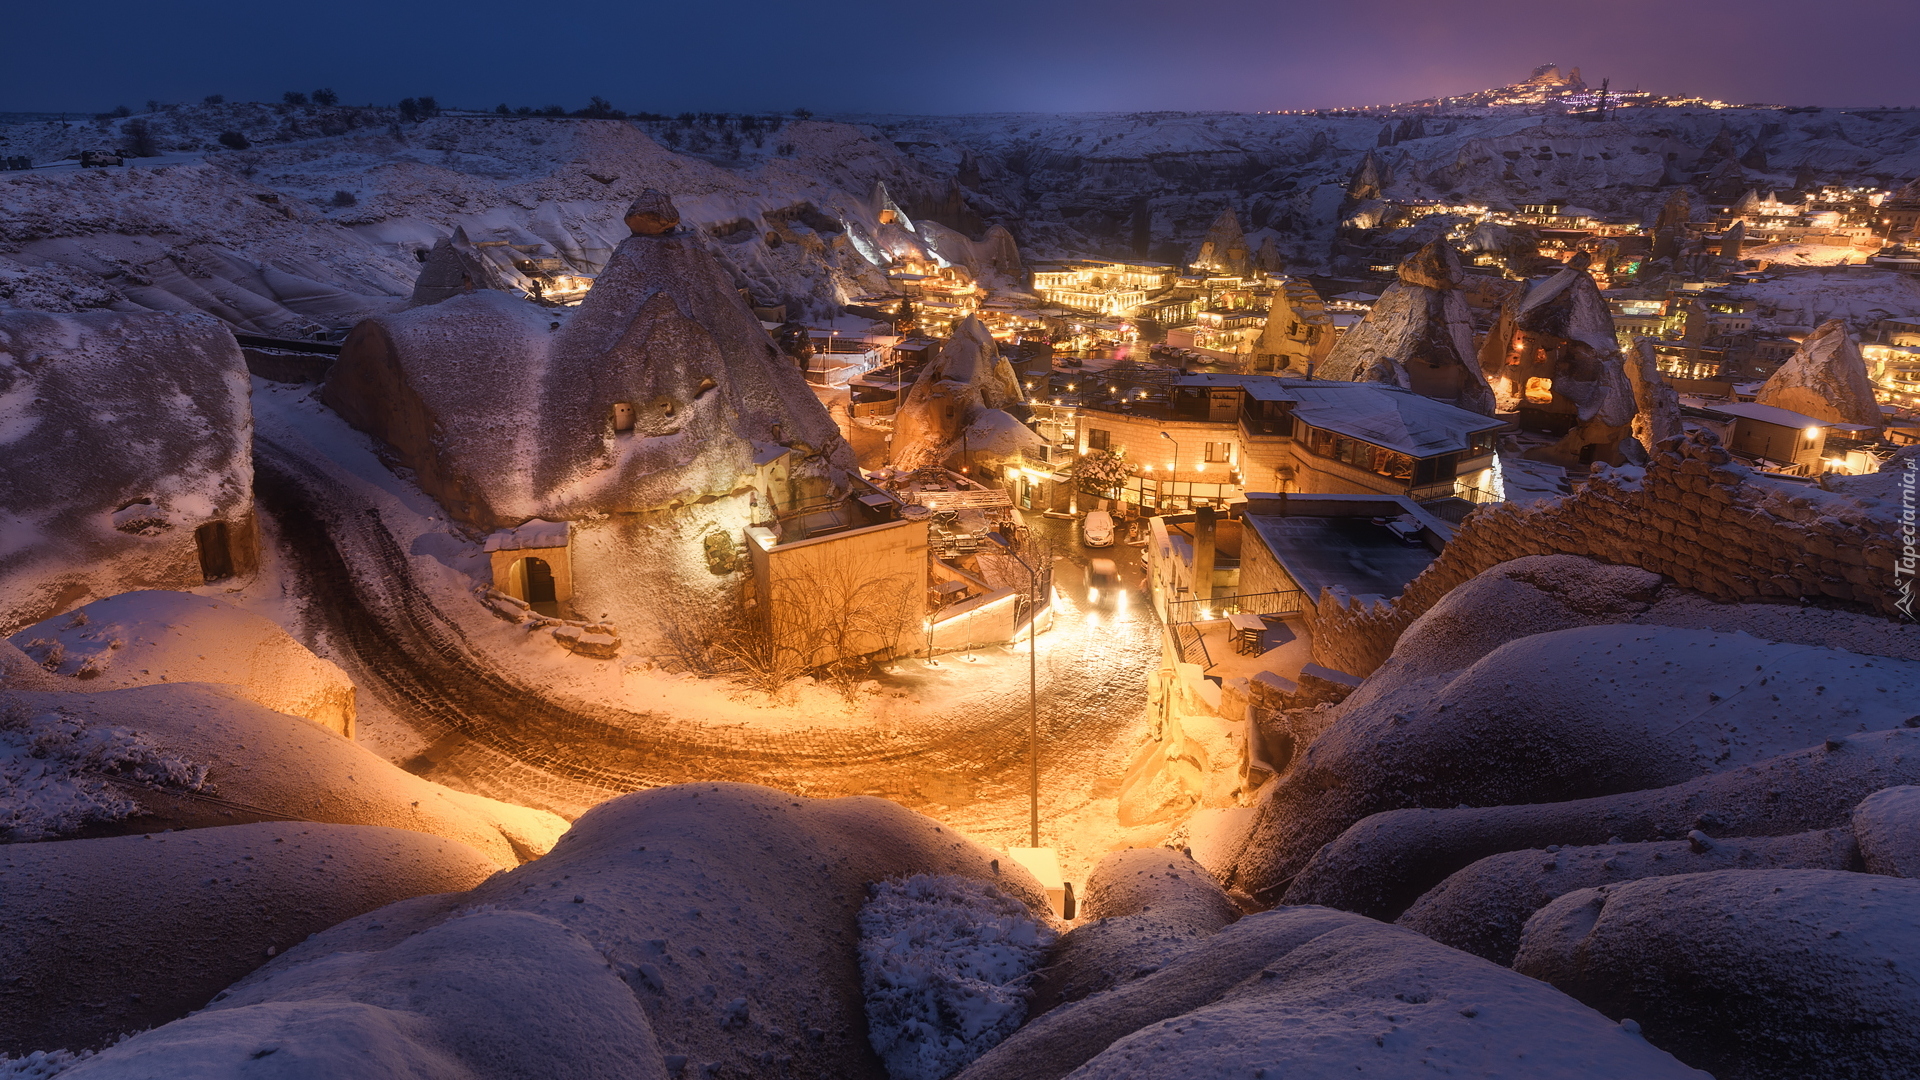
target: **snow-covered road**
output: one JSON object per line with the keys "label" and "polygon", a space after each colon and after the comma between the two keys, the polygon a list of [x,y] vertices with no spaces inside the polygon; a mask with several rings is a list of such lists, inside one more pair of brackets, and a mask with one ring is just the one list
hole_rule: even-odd
{"label": "snow-covered road", "polygon": [[[868,794],[935,811],[985,840],[1004,830],[1010,843],[1025,827],[1027,666],[1024,650],[977,649],[975,662],[949,657],[936,666],[906,661],[888,679],[924,702],[909,724],[756,727],[558,699],[492,662],[416,575],[414,562],[383,520],[379,500],[297,446],[282,444],[269,424],[256,437],[256,492],[271,519],[296,593],[307,598],[308,637],[346,669],[374,705],[405,721],[432,744],[406,764],[421,775],[482,794],[572,814],[615,793],[663,784],[705,780],[747,780],[817,795]],[[1040,716],[1043,744],[1043,834],[1071,818],[1082,833],[1110,811],[1120,772],[1144,729],[1146,677],[1157,664],[1157,630],[1138,590],[1138,565],[1127,568],[1134,589],[1130,604],[1087,603],[1083,551],[1066,522],[1042,521],[1061,555],[1055,574],[1064,598],[1058,626],[1040,640]],[[1138,564],[1131,548],[1119,558]]]}

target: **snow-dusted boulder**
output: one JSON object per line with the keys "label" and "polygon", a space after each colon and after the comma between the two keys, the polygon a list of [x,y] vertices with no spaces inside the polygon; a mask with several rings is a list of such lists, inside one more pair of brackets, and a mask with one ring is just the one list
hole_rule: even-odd
{"label": "snow-dusted boulder", "polygon": [[1770,376],[1755,396],[1756,403],[1781,408],[1832,423],[1862,424],[1878,430],[1885,422],[1863,359],[1844,319],[1829,319],[1807,336],[1795,353]]}
{"label": "snow-dusted boulder", "polygon": [[89,1060],[78,1077],[246,1077],[261,1067],[254,1054],[271,1047],[295,1077],[329,1077],[355,1071],[343,1062],[394,1062],[382,1076],[457,1076],[474,1080],[791,1075],[877,1080],[886,1075],[866,1036],[857,922],[871,883],[916,874],[955,875],[994,884],[1046,922],[1046,896],[1031,875],[929,819],[875,797],[815,800],[748,785],[700,783],[631,794],[594,807],[543,859],[493,877],[464,895],[407,901],[341,924],[295,947],[194,1016],[132,1038]]}
{"label": "snow-dusted boulder", "polygon": [[1699,775],[1762,762],[1829,737],[1900,727],[1920,692],[1920,663],[1775,642],[1734,634],[1656,626],[1598,625],[1537,634],[1503,645],[1441,685],[1420,685],[1345,709],[1292,770],[1260,797],[1259,815],[1234,866],[1234,884],[1251,891],[1268,890],[1293,877],[1322,846],[1368,815],[1409,806],[1447,807],[1547,803],[1667,787]]}
{"label": "snow-dusted boulder", "polygon": [[1338,338],[1318,374],[1335,380],[1388,383],[1455,404],[1461,408],[1486,415],[1494,412],[1494,397],[1478,365],[1470,316],[1458,283],[1463,273],[1456,251],[1443,240],[1436,240],[1407,257],[1400,265],[1397,280],[1387,288],[1362,321]]}
{"label": "snow-dusted boulder", "polygon": [[1162,848],[1138,848],[1113,852],[1102,858],[1089,875],[1079,914],[1083,921],[1061,939],[1033,987],[1035,1013],[1081,999],[1119,983],[1149,975],[1239,917],[1238,909],[1201,866],[1179,853]]}
{"label": "snow-dusted boulder", "polygon": [[1808,1077],[1892,1077],[1913,1075],[1920,1051],[1920,882],[1829,870],[1720,871],[1645,880],[1568,893],[1543,909],[1528,923],[1514,969],[1552,984],[1609,1016],[1634,1019],[1650,1042],[1723,1080],[1803,1080]]}
{"label": "snow-dusted boulder", "polygon": [[[0,697],[0,746],[14,744],[37,754],[36,794],[10,787],[4,808],[16,828],[69,833],[75,829],[147,831],[226,824],[239,820],[281,817],[328,823],[384,826],[433,834],[479,849],[499,866],[510,867],[544,853],[567,828],[557,815],[449,789],[408,773],[360,746],[302,719],[266,709],[217,684],[171,683],[97,693],[10,693]],[[43,824],[37,806],[55,803],[70,808]],[[135,780],[135,786],[114,785],[115,777]]]}
{"label": "snow-dusted boulder", "polygon": [[12,980],[0,1000],[0,1055],[36,1050],[98,1048],[121,1034],[166,1023],[208,1003],[223,988],[317,931],[404,898],[470,889],[499,869],[490,859],[463,844],[409,830],[290,822],[264,822],[178,832],[0,846],[0,967]]}
{"label": "snow-dusted boulder", "polygon": [[0,516],[6,538],[0,544],[0,632],[8,632],[87,599],[142,588],[194,588],[210,579],[250,573],[257,561],[252,489],[250,382],[244,359],[229,330],[211,317],[194,314],[95,312],[62,316],[0,307]]}
{"label": "snow-dusted boulder", "polygon": [[1879,791],[1862,801],[1853,813],[1851,826],[1866,870],[1870,873],[1920,879],[1920,786],[1902,785]]}
{"label": "snow-dusted boulder", "polygon": [[1396,917],[1452,874],[1489,855],[1553,845],[1594,845],[1682,839],[1694,833],[1744,838],[1775,837],[1845,826],[1859,801],[1888,786],[1920,782],[1920,730],[1903,728],[1841,738],[1765,762],[1659,789],[1548,804],[1394,810],[1367,816],[1310,856],[1284,891],[1289,903],[1320,903],[1386,918]]}
{"label": "snow-dusted boulder", "polygon": [[20,630],[10,640],[48,670],[64,677],[55,688],[96,692],[164,682],[222,683],[236,687],[242,697],[274,711],[299,716],[351,739],[355,714],[355,687],[344,671],[311,652],[272,622],[215,599],[181,592],[147,590],[102,599]]}
{"label": "snow-dusted boulder", "polygon": [[1420,932],[1441,943],[1510,966],[1528,920],[1538,910],[1565,893],[1620,882],[1730,869],[1849,869],[1857,855],[1852,829],[1842,827],[1780,837],[1746,837],[1715,840],[1701,834],[1691,840],[1522,850],[1483,858],[1455,873],[1426,894],[1396,920],[1397,924]]}
{"label": "snow-dusted boulder", "polygon": [[1578,1080],[1596,1076],[1649,1078],[1703,1077],[1632,1033],[1551,988],[1484,960],[1440,946],[1413,932],[1325,908],[1303,907],[1254,914],[1214,935],[1151,975],[1041,1016],[960,1073],[958,1080],[1112,1080],[1151,1077],[1161,1080],[1215,1080],[1222,1077],[1332,1078],[1356,1076],[1507,1075]]}
{"label": "snow-dusted boulder", "polygon": [[[905,396],[896,415],[893,460],[898,467],[909,469],[939,465],[961,449],[962,434],[981,421],[983,413],[1002,410],[1025,399],[1017,375],[988,330],[977,318],[970,317],[957,324],[938,357],[923,370]],[[989,421],[986,431],[1012,441],[1017,439],[1001,421]]]}
{"label": "snow-dusted boulder", "polygon": [[1636,410],[1632,423],[1632,433],[1643,449],[1650,452],[1665,441],[1684,435],[1678,395],[1659,370],[1652,340],[1643,338],[1637,342],[1630,356],[1623,356],[1623,367],[1633,394]]}

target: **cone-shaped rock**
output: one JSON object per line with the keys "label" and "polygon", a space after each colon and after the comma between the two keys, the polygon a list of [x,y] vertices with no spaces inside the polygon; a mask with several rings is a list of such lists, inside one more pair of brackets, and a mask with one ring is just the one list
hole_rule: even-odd
{"label": "cone-shaped rock", "polygon": [[1251,266],[1245,237],[1233,210],[1229,208],[1220,214],[1203,239],[1194,265],[1219,273],[1234,275],[1245,275]]}
{"label": "cone-shaped rock", "polygon": [[1863,424],[1878,428],[1885,424],[1860,352],[1842,320],[1827,320],[1805,339],[1798,350],[1771,376],[1756,395],[1756,402],[1789,410],[1832,423]]}
{"label": "cone-shaped rock", "polygon": [[1544,457],[1620,463],[1619,443],[1629,435],[1638,408],[1615,337],[1610,309],[1587,270],[1570,267],[1531,288],[1495,330],[1501,335],[1499,351],[1483,350],[1483,360],[1495,365],[1487,373],[1502,401],[1519,409],[1522,427],[1566,431],[1564,438]]}
{"label": "cone-shaped rock", "polygon": [[[985,326],[971,315],[956,326],[937,359],[923,370],[903,400],[895,419],[894,465],[909,469],[940,465],[948,458],[951,447],[990,410],[1002,410],[1023,400],[1018,377]],[[1000,431],[1005,425],[988,424]]]}
{"label": "cone-shaped rock", "polygon": [[629,220],[638,231],[618,246],[584,303],[565,316],[498,293],[480,293],[362,323],[348,338],[323,397],[352,423],[386,441],[451,516],[491,530],[515,527],[532,518],[569,523],[573,606],[587,618],[628,618],[723,601],[739,562],[730,556],[745,527],[791,509],[796,499],[826,500],[843,488],[852,457],[833,422],[790,359],[779,353],[699,235],[670,225],[678,217],[669,199],[652,192],[638,200]]}
{"label": "cone-shaped rock", "polygon": [[456,226],[452,234],[437,241],[424,262],[409,303],[409,307],[429,305],[477,291],[519,292],[504,272],[475,247],[462,227]]}
{"label": "cone-shaped rock", "polygon": [[1457,287],[1462,272],[1456,252],[1443,241],[1434,241],[1406,258],[1400,266],[1399,280],[1387,288],[1365,319],[1342,336],[1328,355],[1320,373],[1328,379],[1380,382],[1401,386],[1486,416],[1494,413],[1494,397],[1477,363],[1466,299]]}

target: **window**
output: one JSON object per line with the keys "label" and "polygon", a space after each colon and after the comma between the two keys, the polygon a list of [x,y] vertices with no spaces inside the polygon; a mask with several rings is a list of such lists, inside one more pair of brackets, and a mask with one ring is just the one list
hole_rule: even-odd
{"label": "window", "polygon": [[1232,442],[1206,442],[1205,447],[1205,456],[1204,460],[1210,463],[1217,462],[1230,462],[1232,458]]}
{"label": "window", "polygon": [[1088,428],[1087,446],[1089,450],[1110,450],[1111,436],[1110,431],[1104,429]]}

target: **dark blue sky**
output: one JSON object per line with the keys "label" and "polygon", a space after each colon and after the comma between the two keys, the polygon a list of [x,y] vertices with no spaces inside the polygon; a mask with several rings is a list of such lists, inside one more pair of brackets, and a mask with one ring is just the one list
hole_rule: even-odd
{"label": "dark blue sky", "polygon": [[1393,102],[1508,83],[1547,61],[1580,66],[1589,81],[1746,101],[1831,105],[1920,104],[1910,50],[1920,37],[1920,0],[1611,0],[1578,4],[1540,0],[1266,0],[922,0],[816,0],[809,4],[746,0],[624,4],[403,0],[219,1],[95,0],[11,5],[0,23],[11,46],[0,68],[0,111],[95,110],[224,94],[231,100],[277,99],[282,90],[330,86],[354,104],[427,94],[461,106],[562,104],[574,109],[595,93],[628,110],[779,110],[924,112],[1310,108]]}

